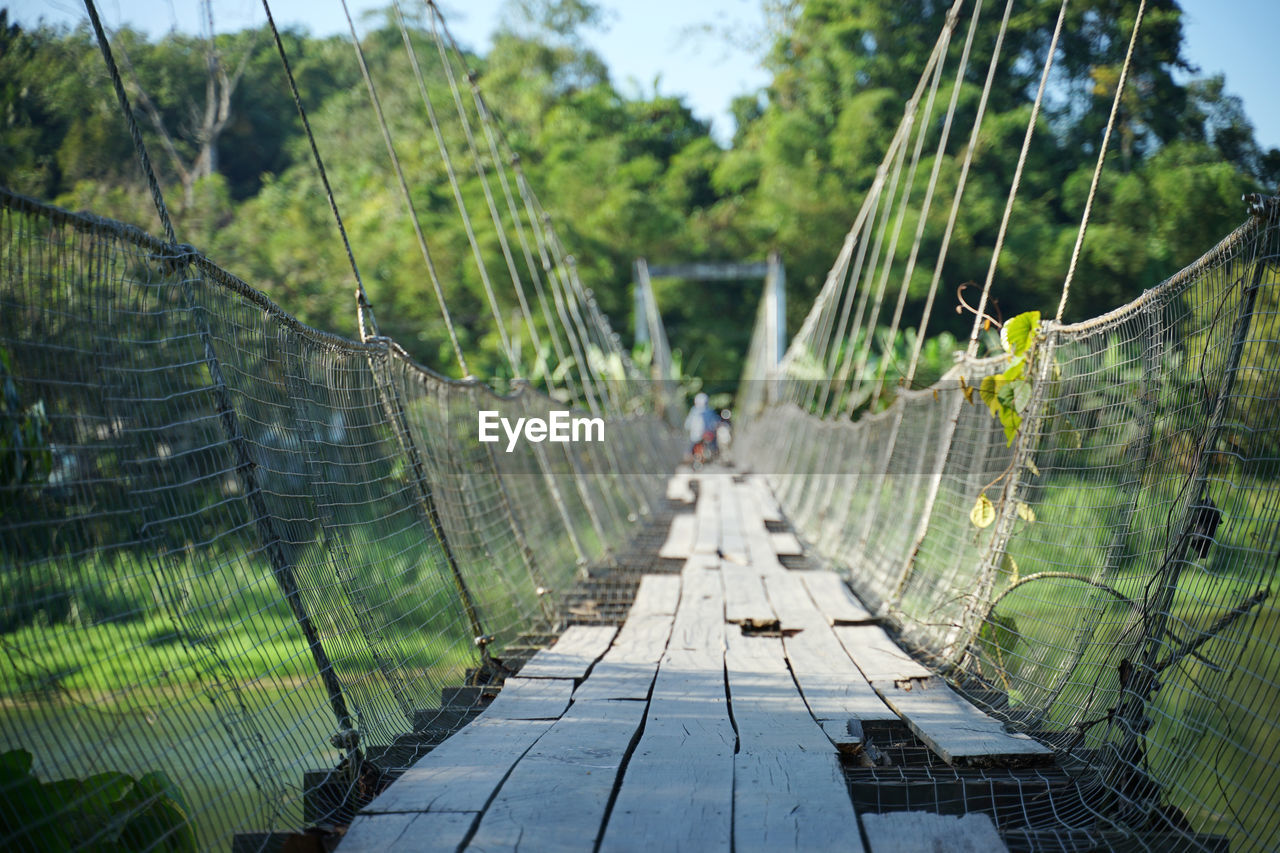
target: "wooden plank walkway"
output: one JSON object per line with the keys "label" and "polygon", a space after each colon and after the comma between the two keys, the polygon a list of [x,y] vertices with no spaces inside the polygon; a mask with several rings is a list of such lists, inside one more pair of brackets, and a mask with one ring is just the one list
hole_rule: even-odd
{"label": "wooden plank walkway", "polygon": [[667,493],[674,502],[697,497],[693,511],[676,514],[660,556],[685,560],[680,574],[644,575],[622,628],[574,625],[505,682],[496,699],[478,718],[423,757],[354,819],[341,850],[706,851],[1004,849],[994,825],[985,815],[946,816],[916,811],[856,815],[842,763],[862,754],[865,732],[886,726],[914,732],[939,761],[955,765],[1012,766],[1045,760],[1049,751],[1024,735],[1011,735],[896,646],[834,572],[787,571],[778,557],[798,549],[798,540],[768,530],[782,515],[764,479],[705,472],[674,477]]}

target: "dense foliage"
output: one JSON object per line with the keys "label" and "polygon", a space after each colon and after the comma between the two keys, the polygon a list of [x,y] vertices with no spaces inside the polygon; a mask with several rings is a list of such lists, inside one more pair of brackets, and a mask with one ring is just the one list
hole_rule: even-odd
{"label": "dense foliage", "polygon": [[[938,0],[824,0],[769,2],[771,86],[732,105],[738,124],[726,150],[679,97],[624,97],[579,34],[599,17],[587,0],[526,0],[514,3],[487,56],[469,56],[543,200],[607,313],[627,338],[631,260],[759,259],[776,248],[787,263],[792,330],[817,291],[867,187],[949,7]],[[197,245],[310,324],[352,334],[351,277],[268,31],[248,31],[217,36],[225,76],[211,83],[206,40],[177,33],[155,42],[125,29],[115,39],[142,126],[164,177],[181,238]],[[1133,76],[1068,312],[1077,318],[1126,301],[1196,257],[1242,218],[1241,192],[1277,187],[1280,151],[1260,151],[1240,104],[1217,78],[1193,78],[1181,53],[1180,11],[1173,0],[1150,3]],[[22,192],[157,228],[102,62],[88,30],[21,29],[0,16],[0,183]],[[995,287],[1004,315],[1055,307],[1137,0],[1094,0],[1074,6]],[[452,358],[411,233],[386,222],[402,205],[349,42],[288,31],[284,37],[383,328],[427,364],[449,373]],[[1015,12],[944,281],[948,289],[983,276],[1058,3],[1038,0]],[[381,91],[399,138],[425,140],[400,152],[474,367],[482,376],[500,374],[499,345],[415,87],[407,83]],[[759,283],[717,284],[664,280],[655,285],[673,346],[683,351],[686,370],[706,376],[713,390],[728,390],[737,376],[754,315]],[[376,77],[411,79],[400,35],[389,16],[362,44]],[[956,120],[965,128],[975,109],[986,59],[971,64]],[[921,264],[912,282],[906,317],[918,316],[932,265]],[[941,171],[940,198],[951,198],[962,154],[950,153]],[[924,252],[936,249],[947,206],[936,204]],[[990,45],[1000,20],[989,12],[975,43]],[[210,98],[227,89],[227,113],[210,122]],[[935,330],[961,331],[962,319],[943,309]],[[463,194],[482,207],[480,184],[463,173]],[[484,244],[496,270],[502,268],[498,245]]]}

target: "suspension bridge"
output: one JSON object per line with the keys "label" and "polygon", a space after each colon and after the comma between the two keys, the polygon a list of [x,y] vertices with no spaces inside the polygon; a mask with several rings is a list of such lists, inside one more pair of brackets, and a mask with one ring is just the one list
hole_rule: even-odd
{"label": "suspension bridge", "polygon": [[[1108,122],[1055,319],[1032,312],[1006,320],[996,352],[980,353],[993,286],[1066,9],[1058,17],[966,347],[940,381],[917,389],[914,381],[1014,2],[1005,3],[994,44],[977,43],[982,5],[955,1],[860,211],[799,331],[787,342],[779,259],[737,270],[767,281],[736,404],[734,444],[725,464],[677,468],[687,444],[669,346],[645,261],[636,263],[636,323],[653,357],[639,367],[600,309],[434,3],[420,33],[393,7],[450,201],[455,205],[509,375],[489,382],[472,377],[447,275],[438,268],[379,90],[351,26],[363,85],[396,177],[412,239],[462,380],[448,379],[381,333],[315,137],[310,148],[352,271],[359,336],[349,340],[305,325],[177,234],[97,10],[86,3],[162,224],[162,236],[0,190],[0,535],[4,692],[0,713],[0,841],[12,849],[453,850],[1271,850],[1279,844],[1280,653],[1273,585],[1280,552],[1280,449],[1276,424],[1280,201],[1254,196],[1241,209],[1242,224],[1190,266],[1128,304],[1080,324],[1062,321],[1117,109]],[[603,423],[601,441],[479,441],[478,418],[551,422],[565,409]],[[908,283],[932,264],[931,286],[900,388],[874,350],[905,335]],[[962,80],[985,80],[968,133],[955,125]],[[521,335],[551,362],[530,381],[516,342]],[[952,198],[937,197],[945,152],[961,163]],[[276,34],[283,72],[311,136],[288,50]],[[472,170],[484,193],[463,193],[460,171]]]}

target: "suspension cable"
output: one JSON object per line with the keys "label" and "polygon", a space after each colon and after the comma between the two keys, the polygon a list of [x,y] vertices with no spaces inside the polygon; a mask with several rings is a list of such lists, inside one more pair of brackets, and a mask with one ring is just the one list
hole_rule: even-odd
{"label": "suspension cable", "polygon": [[1135,19],[1133,31],[1129,42],[1094,171],[1081,222],[1073,249],[1060,300],[1055,317],[1055,322],[1061,322],[1078,261],[1108,148],[1111,135],[1127,79],[1135,46],[1145,11],[1146,0],[1140,0]]}
{"label": "suspension cable", "polygon": [[303,104],[293,71],[269,5],[269,0],[262,0],[263,8],[285,71],[289,86],[309,143],[317,170],[346,252],[356,283],[357,318],[359,334],[363,341],[378,335],[378,328],[341,214],[338,207],[310,122]]}
{"label": "suspension cable", "polygon": [[1005,207],[971,332],[966,354],[971,358],[977,353],[977,341],[985,316],[985,311],[1012,211],[1020,186],[1022,175],[1037,121],[1047,82],[1052,66],[1069,0],[1063,0],[1060,9],[1042,72],[1031,114],[1024,137],[1013,179]]}
{"label": "suspension cable", "polygon": [[464,377],[471,377],[465,355],[460,344],[435,263],[424,236],[402,167],[393,142],[374,83],[368,69],[364,54],[346,0],[341,0],[363,78],[367,88],[389,156],[393,165],[410,218],[434,291],[459,367]]}

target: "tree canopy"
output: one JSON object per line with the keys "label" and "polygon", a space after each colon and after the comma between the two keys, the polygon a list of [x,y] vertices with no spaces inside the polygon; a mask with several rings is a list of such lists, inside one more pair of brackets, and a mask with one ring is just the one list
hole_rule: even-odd
{"label": "tree canopy", "polygon": [[[758,259],[778,250],[788,269],[790,328],[794,331],[819,288],[870,183],[950,6],[938,0],[768,0],[773,30],[766,63],[773,80],[763,91],[735,100],[733,142],[722,148],[680,97],[623,94],[580,34],[600,18],[590,0],[515,0],[488,53],[465,56],[600,305],[629,340],[631,261]],[[122,29],[113,43],[183,240],[195,244],[309,324],[348,335],[353,333],[352,278],[269,32],[257,29],[206,38],[175,33],[156,41]],[[1221,77],[1190,77],[1176,1],[1151,1],[1068,311],[1070,320],[1122,303],[1194,259],[1242,219],[1241,193],[1277,189],[1280,151],[1260,149],[1244,111]],[[128,134],[88,29],[20,28],[0,13],[0,182],[17,191],[157,229]],[[1072,6],[1039,132],[1030,154],[995,290],[1003,314],[1055,307],[1138,0],[1092,0]],[[382,328],[429,366],[452,373],[451,353],[411,231],[394,225],[404,206],[348,39],[282,34]],[[476,374],[503,374],[498,336],[398,29],[390,12],[362,38],[366,58],[379,88],[414,199]],[[943,281],[951,289],[984,273],[1059,3],[1034,0],[1015,9]],[[712,390],[730,390],[739,374],[760,292],[759,282],[734,284],[660,280],[655,289],[672,344]],[[958,127],[973,118],[986,61],[972,63],[960,94]],[[470,208],[485,209],[479,178],[459,166],[460,191]],[[939,195],[950,198],[962,154],[955,145],[940,169]],[[924,301],[928,272],[912,279],[905,316],[909,326]],[[437,104],[450,99],[440,69],[426,69],[425,84]],[[987,11],[974,44],[991,44],[999,23],[998,11]],[[423,56],[433,49],[425,22],[407,22]],[[478,246],[493,270],[503,269],[501,249],[492,239]],[[932,332],[962,332],[963,321],[945,309]]]}

